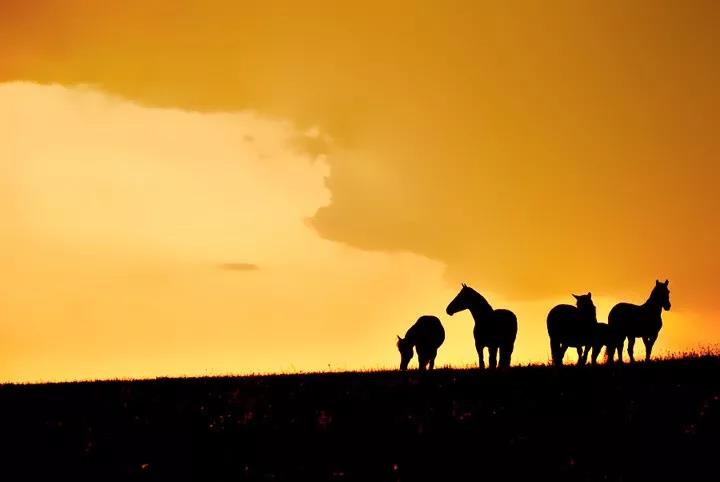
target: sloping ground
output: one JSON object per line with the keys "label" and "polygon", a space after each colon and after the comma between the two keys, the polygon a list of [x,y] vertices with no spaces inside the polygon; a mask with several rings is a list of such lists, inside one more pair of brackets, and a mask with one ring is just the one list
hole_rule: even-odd
{"label": "sloping ground", "polygon": [[720,480],[720,357],[699,357],[634,365],[586,367],[520,367],[497,373],[472,370],[442,370],[429,374],[385,372],[230,378],[174,379],[39,385],[7,385],[0,387],[1,480],[235,480],[351,480],[366,481],[435,480]]}

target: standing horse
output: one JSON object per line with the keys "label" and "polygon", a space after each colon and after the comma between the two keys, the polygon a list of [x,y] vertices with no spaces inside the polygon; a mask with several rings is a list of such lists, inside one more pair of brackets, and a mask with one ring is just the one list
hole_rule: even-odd
{"label": "standing horse", "polygon": [[622,352],[625,339],[628,338],[628,352],[631,362],[634,362],[634,348],[635,338],[642,337],[646,350],[646,362],[650,359],[653,346],[662,327],[662,320],[661,316],[662,310],[669,311],[671,307],[669,296],[668,279],[663,283],[656,279],[656,283],[647,301],[642,305],[636,305],[628,303],[618,303],[611,310],[608,317],[608,322],[614,338],[613,346],[609,348],[608,361],[612,362],[614,358],[614,351],[618,351],[618,361],[622,363]]}
{"label": "standing horse", "polygon": [[409,363],[413,356],[413,347],[416,349],[419,361],[419,370],[424,371],[428,366],[431,371],[434,367],[434,363],[438,348],[444,343],[445,335],[445,331],[440,321],[436,316],[424,315],[419,318],[414,325],[409,328],[404,338],[397,336],[397,347],[401,355],[400,370],[405,371]]}
{"label": "standing horse", "polygon": [[552,308],[547,317],[547,328],[550,340],[552,358],[555,365],[562,365],[563,358],[568,347],[575,347],[578,354],[578,365],[585,364],[592,343],[594,327],[597,323],[596,308],[592,300],[590,291],[585,295],[572,295],[576,300],[576,306],[561,304]]}
{"label": "standing horse", "polygon": [[517,333],[517,318],[513,312],[505,309],[493,309],[484,297],[463,283],[462,288],[456,297],[451,301],[446,310],[447,314],[452,316],[456,313],[465,309],[469,310],[475,322],[473,333],[477,352],[479,357],[479,365],[481,369],[485,368],[483,349],[487,346],[489,354],[489,363],[491,368],[497,368],[497,355],[499,349],[500,355],[500,367],[509,367]]}

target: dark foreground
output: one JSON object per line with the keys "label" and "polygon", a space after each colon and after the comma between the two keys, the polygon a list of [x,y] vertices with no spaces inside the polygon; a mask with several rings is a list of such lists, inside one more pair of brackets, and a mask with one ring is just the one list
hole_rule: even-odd
{"label": "dark foreground", "polygon": [[421,377],[417,372],[360,373],[234,378],[176,379],[0,387],[0,480],[163,480],[174,481],[197,480],[307,480],[311,481],[484,480],[720,480],[720,357],[703,357],[628,366],[600,367],[529,367],[494,373],[463,370],[443,370]]}

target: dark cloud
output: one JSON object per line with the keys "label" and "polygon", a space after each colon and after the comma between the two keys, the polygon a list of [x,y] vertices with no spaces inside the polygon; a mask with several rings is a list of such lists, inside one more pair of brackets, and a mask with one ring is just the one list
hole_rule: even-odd
{"label": "dark cloud", "polygon": [[219,265],[220,269],[228,271],[252,271],[259,270],[259,266],[249,263],[237,263],[232,262],[228,263],[223,263]]}
{"label": "dark cloud", "polygon": [[149,105],[204,111],[250,110],[294,121],[303,131],[316,126],[331,138],[303,136],[294,144],[311,155],[327,154],[332,203],[320,210],[311,222],[321,236],[362,249],[415,252],[446,263],[450,277],[517,297],[530,298],[574,291],[642,291],[657,277],[668,278],[689,302],[720,307],[714,278],[720,269],[720,258],[713,255],[720,240],[720,210],[717,126],[720,122],[719,10],[712,1],[558,2],[550,9],[533,2],[466,2],[462,7],[418,6],[418,2],[287,2],[280,7],[247,9],[230,0],[213,0],[183,10],[172,0],[151,9],[141,0],[127,0],[120,9],[107,9],[99,2],[68,0],[48,9],[21,9],[0,18],[0,58],[5,59],[0,80],[21,79],[68,84],[87,83]]}

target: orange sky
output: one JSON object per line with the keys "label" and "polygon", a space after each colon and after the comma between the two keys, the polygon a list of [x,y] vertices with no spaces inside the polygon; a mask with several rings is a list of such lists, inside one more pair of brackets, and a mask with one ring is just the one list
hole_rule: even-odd
{"label": "orange sky", "polygon": [[577,2],[447,2],[433,6],[417,2],[365,2],[352,6],[330,2],[154,1],[95,2],[90,0],[0,1],[0,130],[0,217],[0,381],[396,366],[393,335],[404,332],[421,313],[440,314],[449,334],[437,363],[475,363],[469,314],[446,317],[443,310],[463,280],[485,294],[494,306],[516,310],[520,326],[515,361],[547,361],[546,313],[553,304],[573,301],[569,293],[593,291],[601,320],[617,300],[644,302],[656,278],[669,278],[673,310],[666,314],[658,349],[676,351],[719,342],[716,247],[720,241],[718,147],[720,65],[716,53],[720,33],[720,10],[713,1]]}

